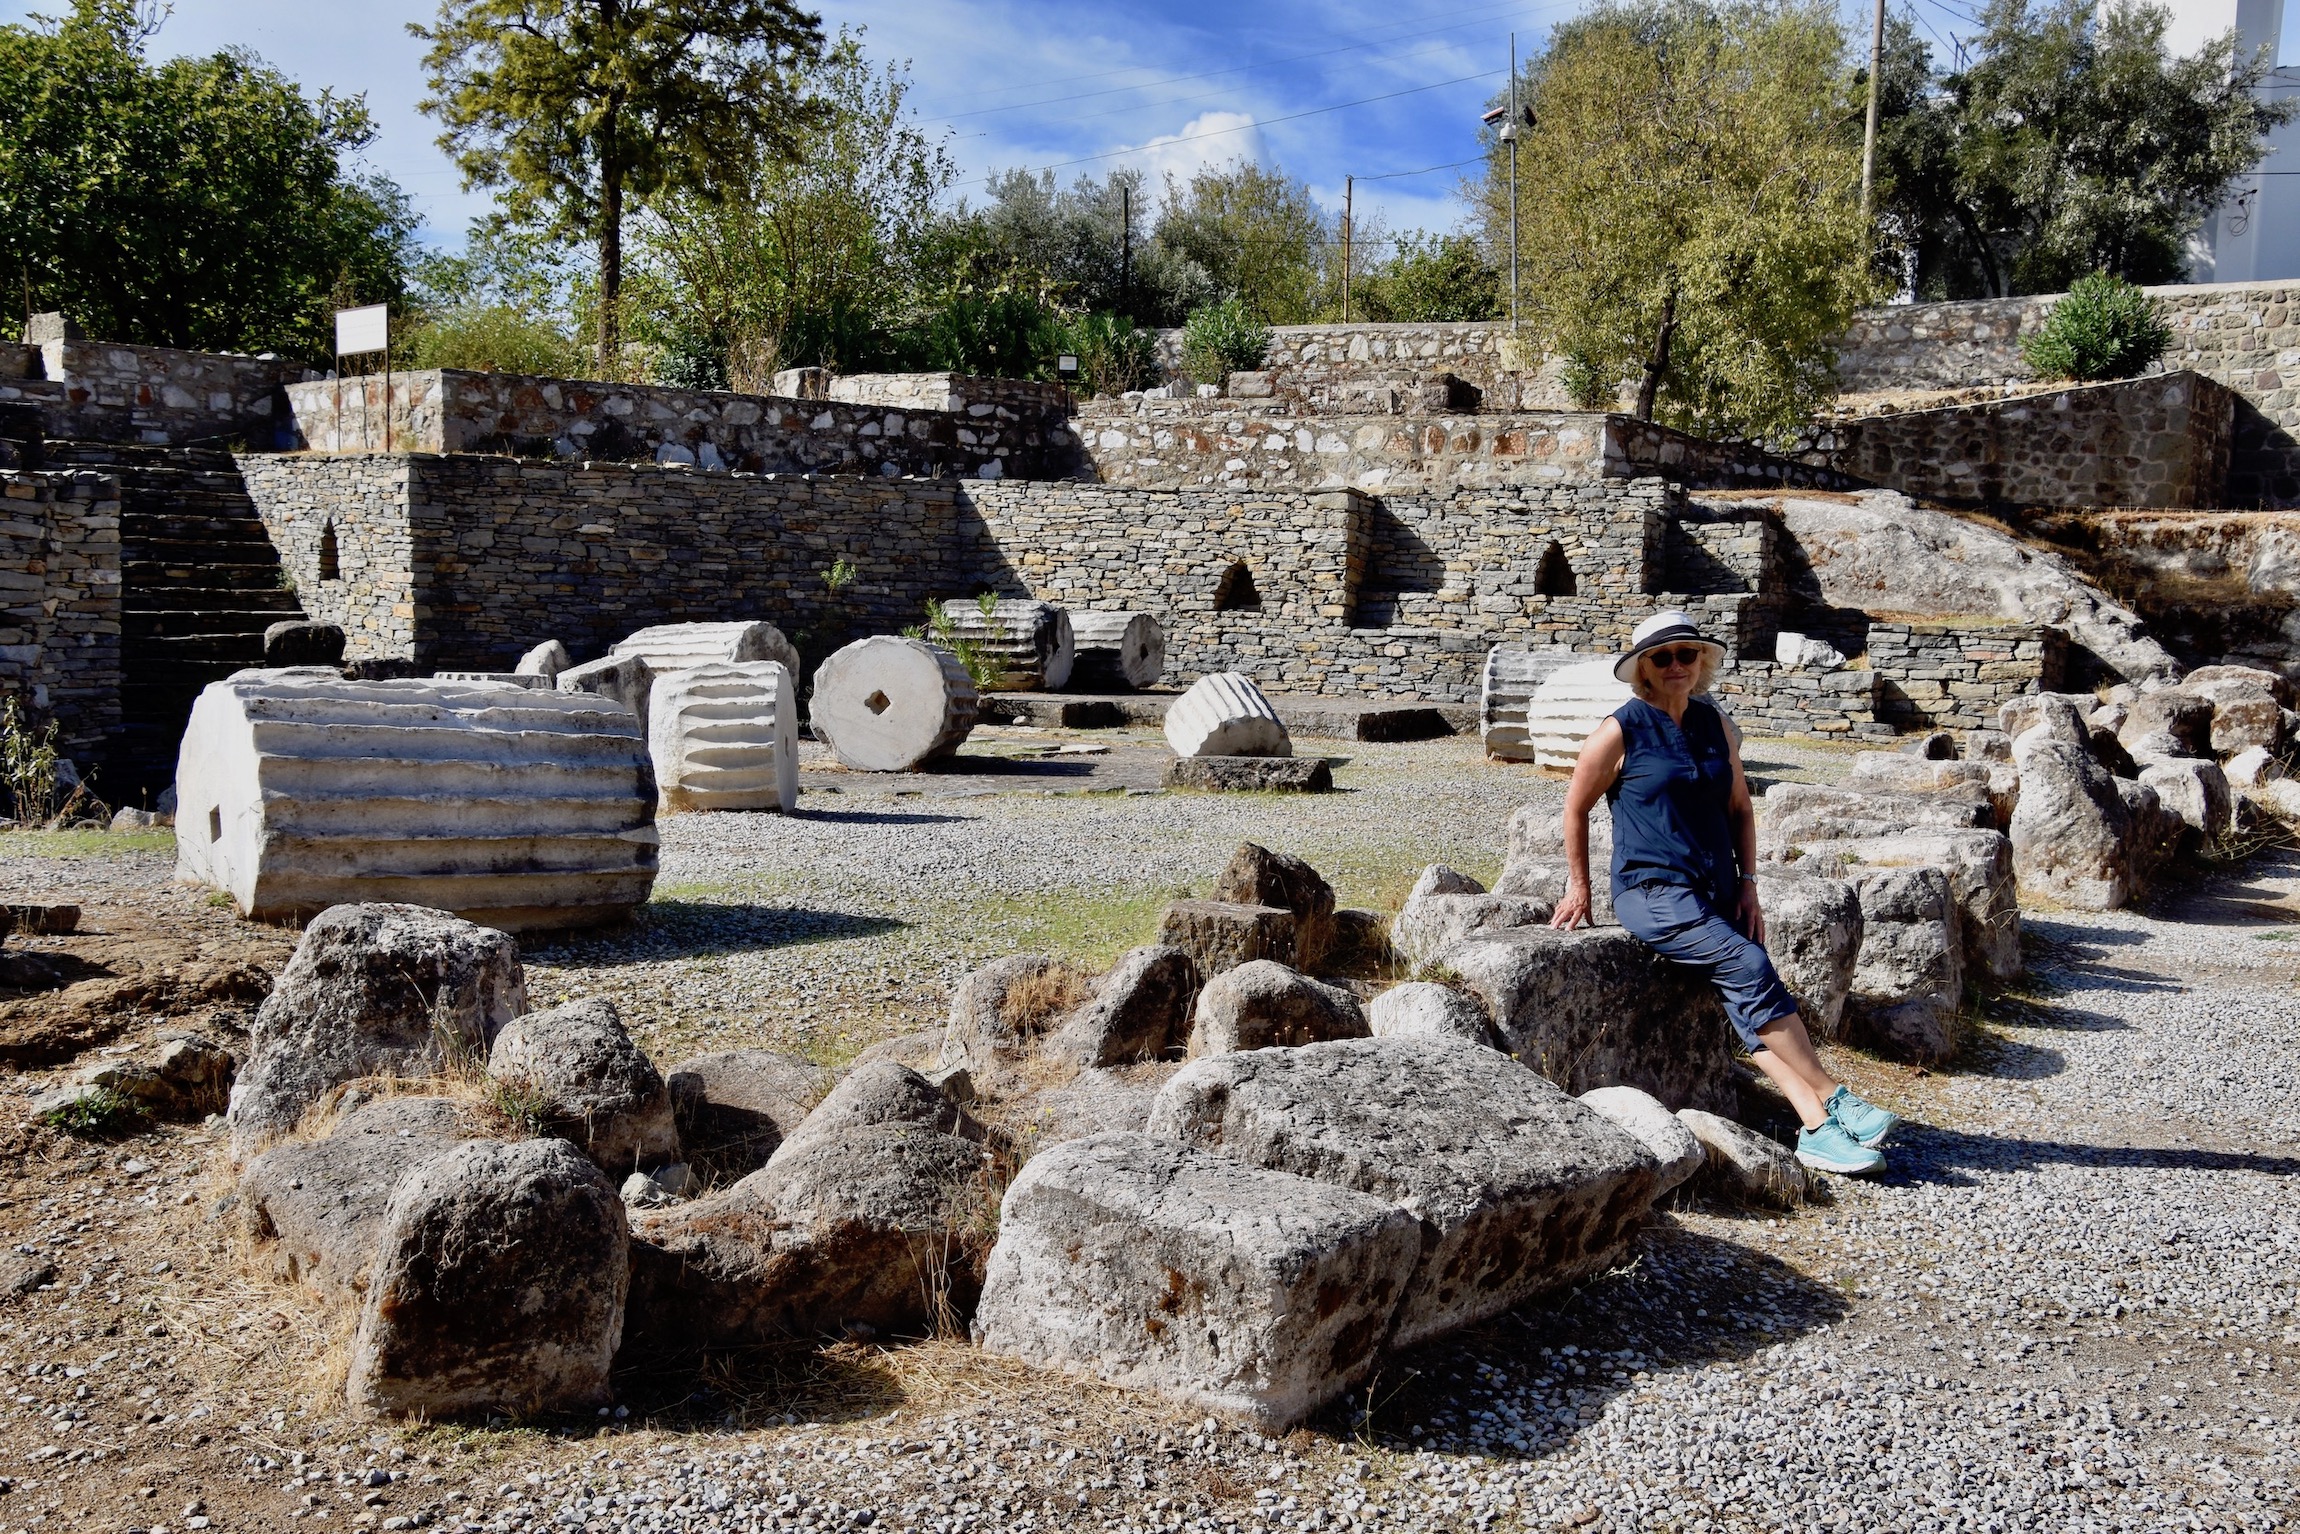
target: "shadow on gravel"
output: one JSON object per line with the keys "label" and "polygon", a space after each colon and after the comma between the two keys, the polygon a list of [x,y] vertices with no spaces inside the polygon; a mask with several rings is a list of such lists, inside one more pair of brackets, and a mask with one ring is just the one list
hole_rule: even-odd
{"label": "shadow on gravel", "polygon": [[[1644,1372],[1741,1359],[1849,1317],[1852,1307],[1845,1292],[1746,1245],[1702,1234],[1662,1214],[1645,1228],[1623,1268],[1440,1341],[1388,1359],[1375,1377],[1312,1424],[1324,1435],[1408,1450],[1425,1445],[1501,1459],[1534,1459],[1565,1448]],[[1760,1225],[1770,1214],[1703,1205],[1705,1212]]]}
{"label": "shadow on gravel", "polygon": [[826,809],[802,805],[791,813],[791,819],[853,825],[913,825],[962,823],[971,817],[956,814],[915,811],[883,811]]}
{"label": "shadow on gravel", "polygon": [[2193,1147],[2121,1147],[1998,1136],[1909,1124],[1894,1141],[1887,1174],[1878,1180],[1882,1186],[1973,1185],[1972,1172],[2033,1170],[2058,1165],[2171,1172],[2247,1172],[2282,1177],[2300,1176],[2300,1157],[2216,1151]]}
{"label": "shadow on gravel", "polygon": [[532,955],[558,964],[621,963],[637,959],[702,957],[880,935],[909,927],[909,923],[893,918],[797,907],[670,899],[651,902],[633,922],[607,935],[532,945]]}

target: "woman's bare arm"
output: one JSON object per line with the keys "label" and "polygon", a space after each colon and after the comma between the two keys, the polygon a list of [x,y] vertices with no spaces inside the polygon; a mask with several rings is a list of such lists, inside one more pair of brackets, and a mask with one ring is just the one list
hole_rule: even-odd
{"label": "woman's bare arm", "polygon": [[1581,747],[1567,794],[1562,826],[1568,869],[1568,888],[1553,914],[1552,927],[1567,929],[1588,922],[1591,903],[1588,816],[1598,800],[1610,789],[1620,772],[1625,749],[1619,722],[1608,717],[1593,731]]}
{"label": "woman's bare arm", "polygon": [[1730,718],[1722,719],[1734,778],[1728,804],[1728,815],[1741,876],[1736,895],[1738,924],[1753,940],[1762,943],[1765,937],[1764,920],[1755,884],[1750,879],[1757,865],[1757,824],[1752,795],[1741,760],[1742,733]]}

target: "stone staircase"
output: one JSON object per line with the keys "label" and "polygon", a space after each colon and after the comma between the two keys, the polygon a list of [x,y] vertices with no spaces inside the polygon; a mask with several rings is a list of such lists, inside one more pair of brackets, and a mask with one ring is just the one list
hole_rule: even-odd
{"label": "stone staircase", "polygon": [[117,476],[122,490],[122,732],[98,789],[112,803],[141,803],[173,781],[177,750],[193,702],[206,684],[262,662],[264,630],[272,623],[305,616],[296,594],[285,583],[281,562],[229,452],[220,450],[50,441],[45,449],[49,469],[94,469]]}

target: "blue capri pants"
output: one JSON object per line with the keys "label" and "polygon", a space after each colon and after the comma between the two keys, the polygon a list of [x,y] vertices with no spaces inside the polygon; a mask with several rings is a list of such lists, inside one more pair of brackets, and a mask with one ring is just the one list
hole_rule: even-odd
{"label": "blue capri pants", "polygon": [[1763,1048],[1757,1030],[1797,1011],[1797,1003],[1780,978],[1762,945],[1748,937],[1695,890],[1676,883],[1651,882],[1625,888],[1614,895],[1612,911],[1623,927],[1668,960],[1703,972],[1720,992],[1729,1021],[1745,1046],[1753,1053]]}

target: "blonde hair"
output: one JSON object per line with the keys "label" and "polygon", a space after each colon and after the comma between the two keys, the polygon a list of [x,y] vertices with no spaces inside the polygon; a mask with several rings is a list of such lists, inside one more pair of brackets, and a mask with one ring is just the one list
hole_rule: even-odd
{"label": "blonde hair", "polygon": [[[1691,696],[1700,696],[1711,691],[1720,663],[1720,651],[1703,642],[1701,660],[1696,670]],[[1675,644],[1657,646],[1640,654],[1633,670],[1631,685],[1635,695],[1646,702],[1655,702],[1656,690],[1648,679],[1648,666],[1656,649],[1675,648]],[[1682,640],[1675,643],[1695,642]]]}

